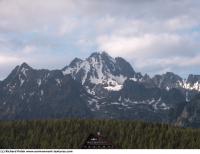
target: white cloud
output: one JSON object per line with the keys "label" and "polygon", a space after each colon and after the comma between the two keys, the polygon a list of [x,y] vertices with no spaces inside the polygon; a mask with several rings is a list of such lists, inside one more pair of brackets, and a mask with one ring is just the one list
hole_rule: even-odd
{"label": "white cloud", "polygon": [[145,73],[153,74],[158,73],[163,73],[166,71],[172,71],[178,73],[183,74],[186,68],[188,73],[194,73],[194,69],[193,71],[192,68],[200,67],[200,58],[199,54],[200,50],[200,46],[197,40],[194,40],[195,36],[191,35],[183,35],[176,33],[172,33],[166,32],[168,33],[152,33],[134,36],[118,35],[113,34],[111,35],[105,35],[98,37],[97,41],[99,45],[99,49],[108,51],[111,55],[116,56],[121,56],[127,58],[133,65],[136,70]]}
{"label": "white cloud", "polygon": [[[0,71],[4,74],[2,71],[3,66],[10,68],[9,62],[14,63],[25,61],[35,66],[46,66],[61,67],[61,60],[64,66],[71,57],[68,55],[83,56],[87,56],[88,52],[92,52],[99,49],[105,50],[114,56],[121,56],[126,58],[140,71],[154,73],[165,70],[173,70],[178,73],[182,71],[185,67],[192,70],[195,68],[196,72],[200,72],[197,68],[199,58],[200,47],[199,43],[200,37],[200,2],[193,0],[190,1],[186,0],[177,1],[171,0],[153,0],[155,1],[144,0],[90,0],[0,0],[0,56],[1,54]],[[41,61],[47,57],[45,62]],[[187,63],[181,61],[183,58]],[[68,57],[68,60],[63,60]],[[78,53],[81,55],[74,55]]]}
{"label": "white cloud", "polygon": [[79,21],[77,19],[71,18],[73,19],[63,19],[63,21],[59,27],[58,31],[58,35],[61,36],[68,34],[72,32],[77,29],[79,25]]}
{"label": "white cloud", "polygon": [[[98,41],[100,49],[105,50],[109,52],[113,55],[117,56],[117,55],[129,57],[130,55],[135,58],[154,57],[160,57],[168,55],[169,56],[179,55],[182,56],[182,54],[192,54],[188,51],[178,50],[174,51],[174,49],[181,47],[181,49],[183,45],[186,47],[190,45],[190,40],[184,37],[174,34],[165,33],[161,34],[145,34],[141,36],[133,36],[129,37],[123,36],[116,36],[114,35],[110,36],[104,35],[106,36],[100,36],[97,41]],[[182,44],[186,42],[189,44]]]}
{"label": "white cloud", "polygon": [[189,29],[194,27],[199,26],[200,23],[199,23],[197,19],[194,18],[196,17],[192,18],[189,16],[181,16],[179,17],[171,18],[166,21],[165,23],[167,28],[169,28],[169,30],[176,31],[176,30],[180,30]]}
{"label": "white cloud", "polygon": [[5,64],[9,64],[7,63],[11,64],[15,63],[15,65],[18,61],[19,63],[21,59],[17,57],[13,56],[4,55],[0,55],[0,65]]}
{"label": "white cloud", "polygon": [[194,57],[175,57],[167,58],[169,57],[159,59],[155,58],[143,59],[138,60],[138,58],[135,62],[135,67],[137,70],[141,70],[144,72],[146,72],[152,75],[164,73],[169,71],[178,73],[179,74],[185,76],[183,77],[187,77],[187,75],[192,73],[196,74],[197,69],[200,67],[200,55],[198,55]]}
{"label": "white cloud", "polygon": [[28,31],[40,29],[43,25],[50,23],[56,23],[62,20],[63,16],[72,13],[69,11],[75,7],[75,3],[71,0],[59,0],[59,2],[54,0],[33,0],[35,1],[29,0],[1,0],[0,3],[0,18],[1,22],[0,25],[0,29],[6,31],[10,31],[19,32]]}
{"label": "white cloud", "polygon": [[29,54],[34,53],[37,49],[38,48],[32,45],[27,45],[22,49],[22,53]]}

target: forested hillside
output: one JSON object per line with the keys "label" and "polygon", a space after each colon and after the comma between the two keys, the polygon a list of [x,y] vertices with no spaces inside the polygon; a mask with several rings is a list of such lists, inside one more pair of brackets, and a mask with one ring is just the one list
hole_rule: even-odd
{"label": "forested hillside", "polygon": [[74,149],[80,148],[90,133],[95,133],[100,131],[103,136],[113,143],[116,148],[163,148],[200,148],[200,129],[180,128],[171,126],[164,124],[155,124],[140,122],[121,121],[113,120],[77,120],[51,120],[29,121],[18,121],[0,122],[0,148],[49,148],[53,148],[57,149],[62,148],[66,149],[76,148]]}

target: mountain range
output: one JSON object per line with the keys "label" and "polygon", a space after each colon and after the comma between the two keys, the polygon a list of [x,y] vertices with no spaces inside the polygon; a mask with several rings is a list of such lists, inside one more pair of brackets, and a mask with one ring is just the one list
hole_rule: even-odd
{"label": "mountain range", "polygon": [[150,122],[168,123],[184,127],[200,127],[200,75],[189,75],[186,80],[172,72],[167,72],[164,74],[151,77],[147,74],[143,75],[139,72],[135,71],[129,62],[120,57],[113,58],[105,52],[96,52],[91,54],[88,58],[84,59],[75,58],[71,63],[62,69],[55,70],[39,69],[35,69],[25,63],[15,67],[5,80],[0,81],[0,120],[22,120],[31,119],[72,118],[95,119],[114,119],[137,120],[142,120]]}

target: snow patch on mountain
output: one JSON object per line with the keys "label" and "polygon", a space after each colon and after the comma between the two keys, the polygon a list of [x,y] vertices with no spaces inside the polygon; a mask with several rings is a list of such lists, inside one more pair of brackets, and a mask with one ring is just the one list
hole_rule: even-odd
{"label": "snow patch on mountain", "polygon": [[55,79],[57,83],[57,86],[61,86],[61,80],[59,79]]}
{"label": "snow patch on mountain", "polygon": [[27,70],[28,72],[28,69],[23,67],[21,70],[21,71],[25,77],[27,77],[26,72]]}
{"label": "snow patch on mountain", "polygon": [[116,60],[104,52],[105,53],[96,53],[92,54],[89,58],[87,58],[84,60],[74,60],[70,65],[63,69],[63,74],[65,75],[70,74],[74,79],[81,80],[82,85],[88,84],[88,82],[95,85],[99,85],[99,84],[103,85],[104,89],[109,90],[119,90],[121,89],[124,82],[124,81],[128,78],[118,72],[118,74],[114,73],[116,70],[120,70],[120,68],[121,67],[117,68]]}
{"label": "snow patch on mountain", "polygon": [[197,81],[193,83],[191,83],[185,79],[181,82],[179,82],[179,86],[183,88],[184,89],[188,90],[192,90],[199,91],[200,93],[200,81]]}
{"label": "snow patch on mountain", "polygon": [[134,77],[135,78],[131,78],[129,79],[135,82],[139,81],[138,80],[138,79]]}
{"label": "snow patch on mountain", "polygon": [[72,74],[75,70],[75,68],[69,68],[67,69],[61,72],[63,72],[63,76],[64,75]]}
{"label": "snow patch on mountain", "polygon": [[104,87],[106,90],[111,91],[118,91],[122,89],[123,87],[123,85],[115,85],[117,86],[112,86]]}
{"label": "snow patch on mountain", "polygon": [[44,91],[42,89],[41,91],[41,96],[45,95],[44,94]]}
{"label": "snow patch on mountain", "polygon": [[20,87],[24,84],[25,80],[21,77],[21,74],[19,75]]}
{"label": "snow patch on mountain", "polygon": [[42,83],[41,79],[37,79],[37,83],[40,88],[41,83]]}

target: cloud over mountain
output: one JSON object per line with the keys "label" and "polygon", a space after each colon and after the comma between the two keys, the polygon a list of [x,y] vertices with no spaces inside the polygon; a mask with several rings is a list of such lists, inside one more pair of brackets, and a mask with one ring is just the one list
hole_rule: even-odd
{"label": "cloud over mountain", "polygon": [[190,72],[199,74],[200,47],[199,43],[200,37],[200,1],[190,0],[155,0],[151,1],[145,0],[100,0],[58,0],[1,0],[0,3],[0,64],[1,74],[0,78],[5,77],[12,67],[22,61],[27,61],[36,67],[43,66],[41,67],[55,68],[60,67],[69,62],[72,57],[86,57],[92,52],[96,50],[105,50],[113,56],[121,56],[127,58],[138,70],[152,74],[168,71],[175,71],[184,76]]}

